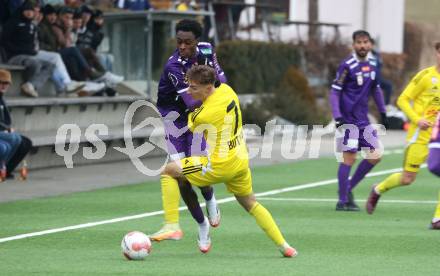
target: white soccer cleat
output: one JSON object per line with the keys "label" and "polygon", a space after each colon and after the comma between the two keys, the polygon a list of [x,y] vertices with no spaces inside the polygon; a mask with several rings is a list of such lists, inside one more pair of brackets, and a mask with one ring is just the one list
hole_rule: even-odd
{"label": "white soccer cleat", "polygon": [[294,257],[298,255],[298,253],[295,248],[292,247],[286,243],[285,244],[279,247],[279,249],[281,253],[283,256],[284,257],[290,258]]}
{"label": "white soccer cleat", "polygon": [[217,205],[215,208],[215,211],[211,213],[209,212],[209,208],[206,208],[206,209],[208,216],[209,223],[213,228],[218,227],[220,223],[221,217],[220,209],[219,209]]}
{"label": "white soccer cleat", "polygon": [[209,252],[209,251],[211,247],[211,241],[209,233],[209,230],[210,226],[206,217],[203,223],[199,225],[198,245],[200,251],[205,254],[205,253]]}

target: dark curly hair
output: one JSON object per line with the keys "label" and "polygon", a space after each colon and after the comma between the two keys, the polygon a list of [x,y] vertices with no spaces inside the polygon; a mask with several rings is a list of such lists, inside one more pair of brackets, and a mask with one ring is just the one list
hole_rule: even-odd
{"label": "dark curly hair", "polygon": [[183,19],[176,24],[176,29],[175,27],[176,33],[180,31],[188,32],[192,32],[195,35],[196,39],[200,38],[201,35],[203,30],[201,25],[198,21],[187,19]]}
{"label": "dark curly hair", "polygon": [[364,30],[358,30],[354,32],[353,32],[352,36],[353,42],[359,37],[367,37],[371,42],[371,37],[369,33],[370,32],[368,32]]}

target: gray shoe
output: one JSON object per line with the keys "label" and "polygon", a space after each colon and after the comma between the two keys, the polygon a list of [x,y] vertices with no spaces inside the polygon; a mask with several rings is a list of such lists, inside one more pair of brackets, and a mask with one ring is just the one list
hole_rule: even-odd
{"label": "gray shoe", "polygon": [[31,82],[27,82],[21,85],[21,90],[22,94],[26,96],[35,98],[39,96],[37,91],[35,89]]}
{"label": "gray shoe", "polygon": [[65,89],[66,91],[66,93],[75,93],[79,91],[85,87],[87,85],[84,83],[73,81],[67,84]]}

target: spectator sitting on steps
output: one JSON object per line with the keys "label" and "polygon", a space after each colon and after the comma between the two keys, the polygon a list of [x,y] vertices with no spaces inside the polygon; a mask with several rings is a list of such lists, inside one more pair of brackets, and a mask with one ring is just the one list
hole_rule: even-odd
{"label": "spectator sitting on steps", "polygon": [[0,145],[6,143],[9,149],[9,153],[4,158],[6,170],[6,178],[14,178],[13,172],[18,165],[22,162],[32,147],[32,143],[30,139],[23,135],[15,131],[12,127],[12,122],[9,110],[4,99],[4,95],[7,91],[11,83],[11,76],[10,72],[6,70],[0,69]]}
{"label": "spectator sitting on steps", "polygon": [[[77,92],[78,86],[74,86],[79,83],[72,80],[72,76],[69,71],[77,73],[80,70],[78,66],[80,65],[81,55],[78,48],[73,48],[71,49],[67,49],[63,51],[61,61],[63,66],[60,66],[59,74],[56,75],[58,80],[54,80],[57,91],[62,92],[64,91],[68,93]],[[60,50],[56,34],[53,29],[53,27],[57,20],[57,14],[55,8],[50,5],[46,5],[43,9],[44,17],[42,21],[39,25],[38,34],[38,38],[41,51],[56,53]],[[90,92],[96,92],[104,89],[105,85],[101,83],[85,82],[85,87],[79,86],[80,89]],[[83,77],[78,74],[74,77],[80,79]],[[70,65],[70,71],[65,67]],[[53,73],[55,74],[57,70]]]}
{"label": "spectator sitting on steps", "polygon": [[107,86],[112,87],[124,80],[123,77],[115,75],[105,70],[99,62],[90,62],[73,42],[72,38],[73,16],[74,10],[64,7],[59,11],[57,23],[53,25],[53,30],[56,35],[60,51],[70,73],[75,80],[83,81],[89,78],[94,81],[100,82],[104,82]]}
{"label": "spectator sitting on steps", "polygon": [[36,57],[38,50],[36,46],[36,36],[37,28],[33,21],[35,14],[34,10],[35,6],[31,1],[26,1],[22,6],[19,12],[7,22],[2,31],[2,45],[3,45],[8,59],[8,63],[14,65],[24,66],[25,70],[23,76],[24,82],[21,86],[21,92],[25,95],[31,97],[38,97],[38,93],[37,90],[41,88],[52,75],[54,67],[51,63],[40,59]]}

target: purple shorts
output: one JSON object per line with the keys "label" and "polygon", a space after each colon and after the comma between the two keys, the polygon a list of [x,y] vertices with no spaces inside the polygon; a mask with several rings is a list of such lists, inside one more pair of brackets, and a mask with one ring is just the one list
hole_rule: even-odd
{"label": "purple shorts", "polygon": [[[440,177],[440,147],[432,147],[433,143],[429,145],[431,146],[430,147],[429,154],[427,164],[428,162],[428,169],[434,174]],[[436,144],[440,144],[440,143],[438,143]]]}
{"label": "purple shorts", "polygon": [[189,129],[184,130],[187,126],[187,120],[186,116],[182,116],[171,122],[170,120],[163,119],[165,130],[165,139],[167,144],[168,152],[171,160],[179,160],[191,156],[202,156],[206,155],[206,142],[202,134],[200,133],[193,134]]}
{"label": "purple shorts", "polygon": [[336,152],[356,152],[366,148],[370,150],[378,149],[380,147],[380,143],[377,135],[377,131],[370,125],[365,128],[359,129],[352,128],[341,130],[345,132],[341,134],[341,131],[337,130],[338,133],[336,137]]}

